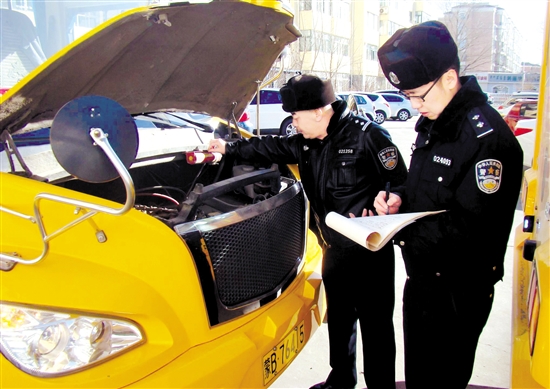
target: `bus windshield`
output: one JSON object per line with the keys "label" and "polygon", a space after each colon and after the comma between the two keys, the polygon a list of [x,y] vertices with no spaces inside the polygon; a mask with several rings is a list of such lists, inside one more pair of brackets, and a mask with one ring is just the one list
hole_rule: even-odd
{"label": "bus windshield", "polygon": [[0,84],[0,95],[13,86],[42,63],[69,44],[100,24],[113,17],[130,9],[151,4],[157,1],[147,0],[140,1],[120,0],[108,0],[99,2],[64,0],[0,0],[0,26],[1,30],[0,39],[0,67],[1,71]]}

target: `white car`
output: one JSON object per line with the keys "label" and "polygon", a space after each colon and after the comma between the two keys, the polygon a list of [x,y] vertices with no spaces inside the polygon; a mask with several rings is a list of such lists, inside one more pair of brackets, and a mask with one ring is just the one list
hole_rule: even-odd
{"label": "white car", "polygon": [[373,117],[373,121],[378,124],[382,124],[386,119],[391,117],[391,108],[388,102],[379,94],[372,92],[354,91],[349,92],[345,92],[350,94],[360,95],[364,97],[372,103],[374,112]]}
{"label": "white car", "polygon": [[[257,97],[256,95],[244,111],[248,116],[254,134],[258,134],[257,128],[260,129],[259,135],[290,135],[296,133],[296,129],[292,124],[292,116],[287,112],[282,109],[282,99],[278,88],[265,88],[260,90],[260,105],[257,104]],[[259,127],[258,124],[258,115],[259,117]]]}
{"label": "white car", "polygon": [[381,124],[387,119],[392,117],[392,112],[390,103],[380,94],[372,92],[365,93],[371,100],[375,107],[375,120],[374,120],[377,124]]}
{"label": "white car", "polygon": [[503,103],[497,106],[496,109],[501,115],[503,117],[505,117],[515,103],[520,100],[529,99],[538,100],[539,94],[538,92],[516,92]]}
{"label": "white car", "polygon": [[536,131],[535,131],[537,119],[522,119],[517,122],[515,131],[516,137],[522,148],[524,158],[523,165],[528,167],[532,166],[534,151],[535,135]]}
{"label": "white car", "polygon": [[380,93],[390,105],[392,114],[391,119],[397,119],[401,121],[405,121],[414,116],[418,115],[418,110],[413,108],[409,100],[395,93]]}
{"label": "white car", "polygon": [[355,104],[357,107],[357,114],[364,117],[366,117],[373,122],[375,118],[375,110],[374,105],[370,99],[366,96],[359,94],[351,92],[344,92],[337,94],[341,99],[348,102],[350,109],[354,110],[353,105]]}

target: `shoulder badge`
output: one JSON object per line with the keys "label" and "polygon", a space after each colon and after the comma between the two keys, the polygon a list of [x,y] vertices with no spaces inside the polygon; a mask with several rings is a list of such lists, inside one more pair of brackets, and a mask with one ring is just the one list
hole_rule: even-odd
{"label": "shoulder badge", "polygon": [[473,109],[469,111],[467,115],[468,119],[474,130],[478,138],[483,137],[493,132],[493,128],[489,124],[485,117],[483,115],[478,107],[474,107]]}
{"label": "shoulder badge", "polygon": [[365,132],[372,121],[371,120],[367,118],[354,115],[350,115],[349,122],[361,128],[362,131]]}
{"label": "shoulder badge", "polygon": [[502,170],[502,163],[495,159],[488,159],[477,162],[475,166],[476,177],[478,188],[483,192],[489,194],[495,193],[499,190],[501,182]]}
{"label": "shoulder badge", "polygon": [[389,170],[393,170],[397,165],[398,159],[398,153],[396,147],[388,147],[378,152],[378,156],[381,162],[385,169]]}

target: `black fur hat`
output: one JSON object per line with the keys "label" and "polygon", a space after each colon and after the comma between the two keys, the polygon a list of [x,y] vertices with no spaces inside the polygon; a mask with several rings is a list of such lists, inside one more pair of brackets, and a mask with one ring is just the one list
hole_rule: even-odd
{"label": "black fur hat", "polygon": [[280,90],[283,105],[282,109],[287,112],[293,112],[320,108],[330,104],[337,100],[331,82],[328,80],[323,81],[319,77],[312,75],[298,75],[291,78]]}
{"label": "black fur hat", "polygon": [[444,24],[437,21],[428,21],[409,28],[396,31],[378,50],[379,61],[384,74],[393,86],[401,90],[414,89],[435,80],[458,62],[458,55],[457,46],[447,28]]}

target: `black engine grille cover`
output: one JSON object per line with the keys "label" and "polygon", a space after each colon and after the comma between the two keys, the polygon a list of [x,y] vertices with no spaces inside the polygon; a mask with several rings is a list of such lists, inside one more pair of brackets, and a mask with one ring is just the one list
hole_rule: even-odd
{"label": "black engine grille cover", "polygon": [[296,183],[289,188],[268,200],[219,216],[186,223],[175,228],[191,249],[199,274],[212,325],[241,315],[253,305],[259,307],[263,302],[270,301],[294,279],[298,266],[303,259],[307,229],[305,218],[305,197],[300,183]]}

